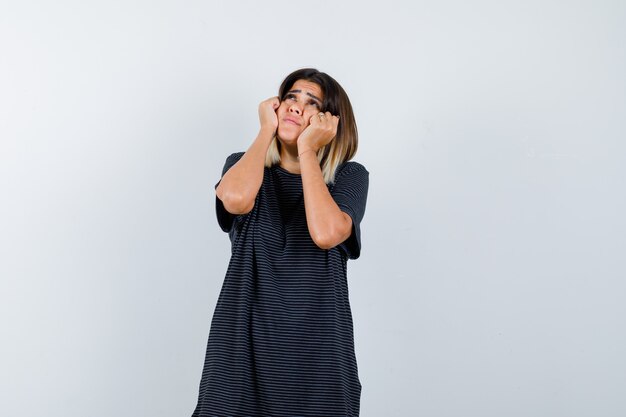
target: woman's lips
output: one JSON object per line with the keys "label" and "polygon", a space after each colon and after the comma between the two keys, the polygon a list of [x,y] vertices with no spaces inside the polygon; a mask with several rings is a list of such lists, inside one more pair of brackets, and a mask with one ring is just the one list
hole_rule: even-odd
{"label": "woman's lips", "polygon": [[300,126],[298,125],[300,124],[295,121],[291,119],[287,118],[283,120],[286,121],[284,122],[291,124],[295,124],[293,125]]}

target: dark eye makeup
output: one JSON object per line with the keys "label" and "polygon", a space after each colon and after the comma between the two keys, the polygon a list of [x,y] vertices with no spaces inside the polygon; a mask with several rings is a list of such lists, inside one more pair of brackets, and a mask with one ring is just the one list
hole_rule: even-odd
{"label": "dark eye makeup", "polygon": [[[285,95],[285,100],[288,99],[292,99],[290,98],[296,99],[296,97],[293,93],[289,93]],[[314,100],[310,100],[308,104],[312,104],[316,106],[319,110],[320,106],[318,102]]]}

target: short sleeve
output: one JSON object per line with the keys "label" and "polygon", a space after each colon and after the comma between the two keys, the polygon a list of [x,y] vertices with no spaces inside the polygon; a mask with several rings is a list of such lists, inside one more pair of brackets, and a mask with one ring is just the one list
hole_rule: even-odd
{"label": "short sleeve", "polygon": [[[216,195],[215,206],[218,223],[223,231],[229,233],[232,229],[234,224],[240,220],[246,215],[236,215],[231,213],[226,210],[221,200]],[[224,164],[220,180],[215,185],[215,189],[216,189],[225,173],[242,157],[245,152],[237,152],[228,156]]]}
{"label": "short sleeve", "polygon": [[353,161],[348,161],[336,175],[335,181],[330,190],[331,195],[341,210],[349,215],[352,220],[352,232],[348,239],[339,244],[339,248],[345,252],[349,259],[356,259],[360,256],[361,246],[361,237],[360,224],[364,216],[369,185],[369,173],[363,165]]}

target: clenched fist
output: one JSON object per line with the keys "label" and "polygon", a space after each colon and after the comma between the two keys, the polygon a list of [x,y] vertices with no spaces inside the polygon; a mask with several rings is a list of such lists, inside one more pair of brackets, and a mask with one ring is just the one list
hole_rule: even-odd
{"label": "clenched fist", "polygon": [[278,126],[278,118],[276,112],[276,108],[277,110],[280,105],[279,97],[275,96],[261,102],[258,109],[261,128],[262,130],[265,129],[270,130],[275,133]]}
{"label": "clenched fist", "polygon": [[316,152],[322,147],[331,142],[336,136],[339,120],[339,116],[335,116],[328,112],[319,112],[311,117],[309,126],[300,134],[297,141],[298,149],[301,151],[308,149],[312,149]]}

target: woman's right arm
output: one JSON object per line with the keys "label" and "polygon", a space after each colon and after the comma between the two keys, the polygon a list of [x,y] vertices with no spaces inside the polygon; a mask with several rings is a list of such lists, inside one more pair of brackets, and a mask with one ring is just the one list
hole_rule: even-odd
{"label": "woman's right arm", "polygon": [[245,214],[252,210],[258,192],[262,183],[266,154],[272,139],[275,134],[278,123],[276,111],[280,104],[278,97],[273,97],[260,103],[259,108],[259,116],[261,127],[255,140],[244,154],[223,176],[218,186],[215,190],[217,196],[222,202],[226,210],[233,214]]}

